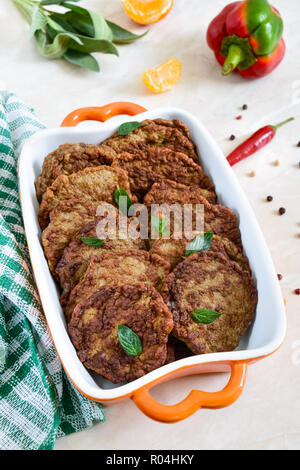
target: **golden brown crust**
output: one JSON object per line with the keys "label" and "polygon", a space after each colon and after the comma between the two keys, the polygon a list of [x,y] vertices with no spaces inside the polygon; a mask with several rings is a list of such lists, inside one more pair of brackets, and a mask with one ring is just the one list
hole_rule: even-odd
{"label": "golden brown crust", "polygon": [[[156,254],[158,255],[170,263],[172,269],[183,260],[188,246],[199,233],[195,232],[192,236],[191,233],[188,238],[184,237],[180,239],[176,234],[172,234],[169,239],[159,239],[155,240],[150,249],[150,254]],[[229,240],[214,234],[209,251],[220,253],[227,257],[229,259],[238,263],[242,269],[247,271],[250,273],[249,263],[247,257],[241,252],[239,250],[236,245]]]}
{"label": "golden brown crust", "polygon": [[[166,361],[168,336],[172,329],[173,323],[172,315],[164,303],[160,295],[153,287],[143,284],[112,286],[101,286],[89,299],[81,303],[76,307],[69,326],[69,332],[79,358],[87,368],[95,371],[114,383],[126,382],[134,380],[163,365]],[[142,354],[134,356],[127,355],[121,345],[118,337],[118,325],[125,325],[138,335],[142,344]]]}
{"label": "golden brown crust", "polygon": [[101,286],[106,285],[117,285],[143,283],[151,285],[160,291],[164,279],[170,271],[170,265],[164,260],[156,255],[151,256],[148,252],[142,250],[132,249],[127,250],[118,250],[106,251],[92,257],[88,268],[85,275],[79,284],[75,286],[70,295],[69,300],[64,310],[68,321],[69,321],[77,304],[88,297]]}
{"label": "golden brown crust", "polygon": [[[190,191],[184,192],[179,195],[175,192],[169,190],[167,185],[155,183],[152,187],[150,192],[144,197],[144,202],[150,210],[152,204],[165,204],[170,206],[173,204],[178,204],[185,207],[186,212],[181,214],[179,220],[175,218],[171,217],[170,222],[170,229],[171,233],[178,232],[177,228],[178,224],[184,229],[185,225],[185,221],[184,217],[191,215],[192,225],[193,230],[197,229],[195,216],[198,205],[203,205],[204,213],[204,223],[203,228],[206,233],[211,231],[215,234],[228,239],[236,245],[241,252],[242,250],[242,245],[238,219],[234,212],[226,206],[210,204],[207,200],[198,193]],[[164,209],[160,210],[161,217],[164,218]]]}
{"label": "golden brown crust", "polygon": [[[80,237],[91,238],[99,238],[97,231],[98,224],[104,220],[108,220],[107,215],[97,217],[82,228],[72,239],[65,249],[61,258],[56,267],[56,275],[63,290],[60,300],[62,307],[67,304],[71,290],[80,282],[85,274],[92,256],[100,253],[104,250],[127,250],[132,248],[142,250],[146,250],[145,242],[141,238],[135,239],[130,236],[130,224],[132,220],[122,215],[119,211],[115,210],[118,226],[117,224],[115,233],[111,233],[108,224],[104,227],[105,234],[107,238],[103,239],[103,244],[97,247],[89,246],[82,241]],[[121,227],[127,227],[128,237],[124,238],[120,234],[119,222]]]}
{"label": "golden brown crust", "polygon": [[144,198],[144,204],[148,205],[155,204],[162,204],[169,200],[178,201],[185,200],[185,199],[189,201],[189,203],[197,203],[199,197],[204,197],[209,202],[213,204],[217,203],[217,197],[215,191],[201,188],[197,186],[188,186],[176,182],[171,180],[166,179],[158,182],[154,183],[149,191]]}
{"label": "golden brown crust", "polygon": [[118,186],[122,188],[131,196],[128,178],[126,172],[119,168],[113,168],[104,165],[94,168],[89,167],[83,170],[68,176],[64,175],[59,176],[47,190],[43,197],[38,217],[41,228],[43,229],[49,224],[49,214],[58,202],[62,200],[76,199],[82,201],[86,201],[92,204],[99,204],[102,200],[114,204],[114,193]]}
{"label": "golden brown crust", "polygon": [[[217,235],[215,235],[215,239],[223,244],[223,246],[226,256],[231,260],[236,262],[241,268],[241,269],[247,271],[251,276],[251,271],[248,258],[247,257],[243,252],[241,252],[237,245],[232,242],[228,239],[224,237],[220,237]],[[218,251],[216,247],[216,249],[212,251]]]}
{"label": "golden brown crust", "polygon": [[177,359],[175,359],[176,349],[176,345],[177,339],[171,335],[169,335],[167,346],[167,354],[165,364],[168,364],[173,362]]}
{"label": "golden brown crust", "polygon": [[107,165],[112,162],[102,154],[97,146],[91,144],[81,143],[66,143],[61,145],[56,149],[45,157],[42,168],[42,172],[35,182],[37,198],[39,202],[42,200],[43,195],[56,178],[61,175],[69,175],[82,170],[87,167],[93,167],[101,165]]}
{"label": "golden brown crust", "polygon": [[111,161],[121,152],[127,152],[132,154],[136,154],[143,148],[148,146],[168,148],[177,152],[182,152],[197,163],[199,163],[199,159],[197,153],[196,148],[190,137],[190,133],[187,127],[179,121],[173,120],[155,119],[157,120],[147,120],[143,121],[142,126],[125,136],[120,136],[117,131],[109,138],[100,144],[99,148],[104,156]]}
{"label": "golden brown crust", "polygon": [[42,234],[42,242],[45,255],[48,261],[49,268],[52,274],[55,275],[55,268],[63,253],[63,251],[77,231],[81,229],[85,225],[96,217],[97,205],[94,205],[86,201],[81,201],[74,199],[69,199],[71,200],[59,201],[51,212],[50,215],[50,222]]}
{"label": "golden brown crust", "polygon": [[191,139],[190,131],[188,127],[181,121],[177,120],[169,120],[161,118],[155,118],[157,119],[149,120],[145,120],[144,123],[148,122],[149,123],[155,123],[153,124],[169,127],[178,129],[183,135],[189,139]]}
{"label": "golden brown crust", "polygon": [[[242,270],[237,263],[230,261],[218,253],[201,251],[190,256],[176,267],[174,271],[166,278],[163,288],[163,298],[173,314],[174,322],[173,334],[182,341],[196,354],[227,351],[235,349],[238,345],[241,338],[254,318],[257,301],[257,292],[253,280],[248,272]],[[198,323],[193,320],[192,313],[197,309],[209,309],[223,314],[210,324]]]}
{"label": "golden brown crust", "polygon": [[[120,136],[117,132],[97,146],[82,143],[62,145],[45,157],[41,174],[35,182],[37,197],[41,201],[39,221],[43,230],[42,242],[51,273],[60,281],[63,290],[60,300],[67,319],[72,340],[84,365],[115,383],[133,380],[156,368],[192,354],[228,351],[235,349],[254,317],[257,301],[257,291],[252,278],[248,260],[243,253],[238,219],[232,210],[222,205],[216,205],[217,197],[214,186],[199,164],[196,148],[184,123],[175,120],[155,119],[143,121],[142,126],[125,136]],[[150,210],[152,205],[175,205],[187,208],[186,220],[192,215],[193,225],[184,228],[197,236],[201,230],[215,234],[209,251],[196,252],[185,259],[186,245],[194,239],[187,231],[182,239],[175,231],[185,222],[181,210],[166,228],[172,234],[170,238],[149,239],[150,251],[145,251],[145,241],[141,239],[117,237],[105,239],[101,247],[86,245],[79,237],[100,238],[97,226],[106,215],[99,216],[98,206],[106,204],[107,210],[117,212],[114,194],[117,187],[124,188],[133,202],[143,201]],[[138,334],[143,344],[143,353],[137,357],[128,356],[120,346],[117,333],[118,324],[125,324]],[[223,313],[210,324],[196,323],[192,315],[193,311],[202,307]],[[166,207],[156,214],[150,213],[146,225],[153,229],[157,223],[150,215],[158,216],[165,220],[171,210]],[[204,224],[196,227],[196,207],[200,203],[204,208]],[[123,216],[127,225],[131,219]]]}
{"label": "golden brown crust", "polygon": [[151,187],[154,182],[166,179],[172,180],[188,186],[197,186],[214,192],[214,185],[198,164],[184,154],[166,148],[148,147],[135,154],[131,154],[127,152],[121,153],[115,158],[112,164],[112,168],[121,168],[127,171],[132,192],[142,198]]}
{"label": "golden brown crust", "polygon": [[175,360],[180,360],[189,357],[193,356],[193,352],[187,347],[185,343],[181,341],[176,339],[175,348]]}

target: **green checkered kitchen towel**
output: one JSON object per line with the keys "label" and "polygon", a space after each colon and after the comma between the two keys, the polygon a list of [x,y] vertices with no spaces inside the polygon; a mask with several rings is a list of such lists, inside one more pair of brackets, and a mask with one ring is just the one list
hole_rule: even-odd
{"label": "green checkered kitchen towel", "polygon": [[72,386],[63,370],[49,334],[32,277],[23,226],[19,200],[17,176],[17,163],[19,152],[25,140],[31,135],[44,127],[30,109],[12,93],[0,92],[0,450],[28,449],[33,450],[43,450],[52,449],[56,438],[81,430],[92,425],[94,420],[105,421],[101,406],[85,398]]}

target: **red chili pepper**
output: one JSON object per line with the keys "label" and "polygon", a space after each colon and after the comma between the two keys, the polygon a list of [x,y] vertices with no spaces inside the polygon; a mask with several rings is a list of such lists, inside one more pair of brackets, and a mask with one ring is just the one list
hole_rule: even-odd
{"label": "red chili pepper", "polygon": [[228,163],[232,166],[235,164],[251,155],[263,147],[271,141],[274,137],[278,128],[295,119],[292,117],[274,126],[270,125],[264,127],[255,132],[253,135],[240,145],[231,153],[227,157]]}

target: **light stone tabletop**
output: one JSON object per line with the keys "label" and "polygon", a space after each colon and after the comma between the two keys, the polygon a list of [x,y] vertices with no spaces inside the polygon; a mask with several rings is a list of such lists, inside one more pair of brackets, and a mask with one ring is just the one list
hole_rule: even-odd
{"label": "light stone tabletop", "polygon": [[[295,295],[294,290],[300,286],[300,149],[296,146],[300,138],[300,0],[273,0],[285,20],[286,57],[280,67],[268,77],[254,81],[247,81],[236,75],[223,78],[211,51],[206,44],[205,36],[209,21],[229,2],[225,0],[206,2],[195,0],[175,0],[173,9],[165,19],[149,28],[148,35],[134,44],[119,47],[120,57],[97,54],[101,67],[101,73],[85,71],[61,61],[48,61],[37,54],[35,46],[28,36],[28,27],[10,0],[0,0],[0,88],[6,88],[16,93],[28,104],[33,107],[43,122],[50,127],[58,126],[70,111],[79,107],[105,104],[114,101],[133,101],[149,109],[161,106],[175,106],[184,108],[198,117],[206,126],[226,154],[259,127],[268,123],[274,124],[293,115],[296,120],[280,130],[273,142],[255,155],[233,168],[253,207],[271,251],[276,269],[283,277],[280,283],[286,304],[288,328],[285,342],[277,353],[250,367],[244,392],[236,403],[222,410],[200,410],[187,420],[171,425],[154,422],[142,414],[130,400],[114,406],[105,407],[106,424],[96,424],[90,429],[58,440],[54,449],[300,449],[300,296]],[[156,387],[153,391],[154,397],[163,403],[172,404],[184,398],[193,388],[214,391],[223,387],[228,379],[227,374],[187,377]],[[182,62],[182,79],[171,91],[160,95],[152,95],[140,80],[141,72],[174,56]],[[83,0],[82,5],[102,13],[105,17],[137,32],[145,30],[128,20],[122,8],[121,0]],[[277,215],[280,206],[287,208],[283,216]],[[272,203],[266,202],[266,195],[273,195]],[[231,134],[237,135],[235,141],[228,140]],[[246,111],[240,110],[243,104],[249,105]],[[279,167],[273,164],[279,159]],[[255,177],[248,176],[254,170]],[[241,114],[242,120],[234,119]]]}

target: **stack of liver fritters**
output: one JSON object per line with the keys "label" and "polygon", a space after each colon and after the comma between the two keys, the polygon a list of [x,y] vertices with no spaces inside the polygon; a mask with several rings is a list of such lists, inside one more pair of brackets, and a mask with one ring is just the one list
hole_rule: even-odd
{"label": "stack of liver fritters", "polygon": [[[124,136],[117,132],[98,145],[79,143],[62,145],[45,157],[41,175],[36,180],[37,197],[40,202],[39,221],[42,231],[42,242],[50,270],[62,289],[60,301],[66,317],[71,338],[81,361],[88,367],[115,383],[133,380],[159,367],[187,354],[216,352],[232,350],[236,347],[254,317],[257,300],[257,293],[246,256],[242,253],[242,243],[236,215],[229,208],[217,204],[217,197],[213,183],[200,166],[195,145],[185,124],[175,120],[154,119],[144,121],[141,126]],[[214,234],[210,247],[187,256],[186,247],[194,238],[202,235],[192,223],[192,232],[177,238],[175,218],[169,225],[169,234],[167,238],[160,232],[158,239],[144,239],[131,236],[132,221],[136,230],[138,219],[124,215],[117,205],[115,191],[124,189],[131,200],[145,205],[150,213],[152,205],[173,204],[188,207],[190,211],[180,215],[183,225],[188,214],[194,217],[197,204],[204,208],[203,230]],[[118,336],[118,325],[125,325],[138,335],[142,344],[142,352],[135,356],[128,355],[121,345]],[[200,308],[217,313],[216,319],[211,322],[195,322],[193,313]],[[108,224],[104,239],[99,241],[98,230],[100,222],[116,216],[117,222],[113,236]],[[149,214],[146,225],[151,228],[152,219]],[[127,236],[122,232],[125,225],[129,230]],[[163,219],[163,208],[158,216]]]}

